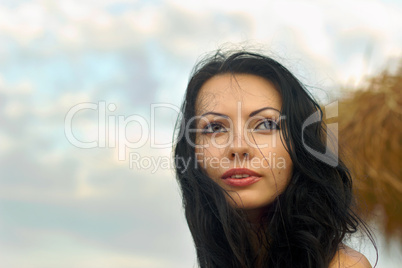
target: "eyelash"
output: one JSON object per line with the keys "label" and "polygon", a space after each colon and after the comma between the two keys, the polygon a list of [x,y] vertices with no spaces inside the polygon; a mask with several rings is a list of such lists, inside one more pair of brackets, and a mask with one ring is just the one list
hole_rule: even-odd
{"label": "eyelash", "polygon": [[[223,132],[227,132],[226,128],[220,123],[214,122],[209,124],[208,124],[202,129],[202,133],[205,134],[209,134]],[[218,126],[225,129],[225,131],[221,131],[215,132],[211,128],[215,126]],[[210,128],[211,130],[209,130]]]}
{"label": "eyelash", "polygon": [[269,123],[269,127],[266,129],[262,129],[265,130],[278,130],[280,129],[278,124],[275,120],[269,119],[265,119],[263,120],[256,126],[255,131],[260,131],[256,129],[258,128],[258,127],[266,123]]}
{"label": "eyelash", "polygon": [[[270,131],[274,130],[278,130],[280,129],[279,126],[275,120],[269,119],[265,119],[261,121],[260,122],[253,131],[263,131],[270,130]],[[223,133],[228,132],[224,125],[220,123],[216,122],[211,122],[213,123],[208,124],[202,129],[202,133],[205,134],[219,133]],[[259,130],[257,128],[262,125],[266,125],[264,124],[269,123],[269,127],[265,129]],[[221,128],[220,129],[219,131],[214,131],[213,128],[217,126]]]}

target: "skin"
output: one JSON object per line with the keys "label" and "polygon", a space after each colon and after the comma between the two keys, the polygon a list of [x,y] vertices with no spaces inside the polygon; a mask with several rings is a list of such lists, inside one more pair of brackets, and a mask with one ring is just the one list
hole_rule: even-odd
{"label": "skin", "polygon": [[[288,184],[292,175],[293,165],[289,155],[281,141],[281,130],[266,126],[273,126],[272,122],[267,125],[262,122],[269,120],[279,123],[282,101],[281,96],[270,81],[254,75],[244,74],[233,75],[225,74],[215,76],[208,80],[201,88],[196,103],[197,128],[196,141],[197,146],[195,150],[198,162],[208,175],[212,179],[228,192],[230,196],[228,200],[233,206],[245,210],[250,221],[257,223],[264,209],[270,205],[278,195],[284,191]],[[352,267],[357,268],[367,268],[372,267],[364,255],[342,244],[328,268]],[[221,178],[225,171],[242,166],[260,174],[261,179],[252,185],[239,187],[225,184]],[[255,115],[250,116],[254,111]]]}
{"label": "skin", "polygon": [[[208,175],[211,178],[228,192],[230,196],[229,200],[233,206],[243,209],[247,212],[251,221],[257,221],[263,210],[272,203],[277,196],[285,190],[291,178],[293,167],[291,159],[289,155],[281,141],[281,130],[273,128],[279,120],[282,103],[281,96],[270,81],[254,75],[244,74],[225,74],[215,76],[208,80],[201,88],[196,102],[196,115],[198,116],[196,142],[199,146],[195,149],[198,162]],[[227,170],[243,166],[257,173],[262,176],[259,181],[251,185],[239,187],[225,184],[221,177]]]}
{"label": "skin", "polygon": [[331,262],[329,266],[329,268],[344,268],[348,267],[357,268],[369,268],[373,267],[371,265],[365,256],[359,252],[345,245],[341,245],[340,248],[335,256]]}

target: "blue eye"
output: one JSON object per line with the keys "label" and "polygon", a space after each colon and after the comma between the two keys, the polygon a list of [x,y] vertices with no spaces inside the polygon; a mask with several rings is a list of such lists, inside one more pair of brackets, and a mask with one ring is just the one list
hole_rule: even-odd
{"label": "blue eye", "polygon": [[227,132],[227,129],[222,125],[218,123],[211,123],[207,125],[202,129],[202,133],[212,133]]}
{"label": "blue eye", "polygon": [[279,129],[279,125],[274,120],[270,119],[266,119],[261,122],[261,123],[256,126],[255,130],[258,131],[263,131],[270,130],[268,131]]}

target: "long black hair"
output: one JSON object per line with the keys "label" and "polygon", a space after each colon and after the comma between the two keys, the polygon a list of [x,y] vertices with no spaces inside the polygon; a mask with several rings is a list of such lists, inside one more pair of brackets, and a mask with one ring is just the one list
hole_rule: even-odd
{"label": "long black hair", "polygon": [[[346,235],[357,232],[358,225],[362,223],[363,229],[371,236],[367,227],[354,211],[354,204],[351,176],[346,166],[335,154],[327,153],[325,157],[312,156],[311,151],[323,155],[328,152],[325,140],[327,136],[325,124],[320,120],[307,126],[303,125],[314,113],[319,119],[322,114],[320,107],[294,75],[278,62],[266,56],[245,51],[227,52],[219,51],[196,64],[189,81],[177,126],[178,133],[174,150],[177,179],[181,190],[186,219],[195,244],[199,267],[327,267],[335,255]],[[195,128],[195,104],[202,85],[209,79],[220,74],[252,74],[271,81],[282,97],[281,116],[287,119],[281,122],[282,141],[290,156],[293,163],[293,173],[288,186],[275,200],[267,210],[261,220],[260,229],[253,228],[241,210],[233,208],[227,200],[228,193],[206,175],[204,171],[198,167],[195,155],[195,131],[188,131]],[[259,242],[255,245],[255,236]]]}

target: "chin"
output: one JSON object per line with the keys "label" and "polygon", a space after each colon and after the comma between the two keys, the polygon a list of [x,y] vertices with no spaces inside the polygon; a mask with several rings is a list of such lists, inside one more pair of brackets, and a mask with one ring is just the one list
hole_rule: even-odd
{"label": "chin", "polygon": [[230,193],[231,198],[227,198],[229,202],[234,208],[241,209],[247,211],[259,210],[262,211],[266,209],[272,204],[275,199],[275,197],[269,198],[271,199],[260,200],[252,198],[245,197],[237,194],[236,192],[231,192],[233,193]]}

